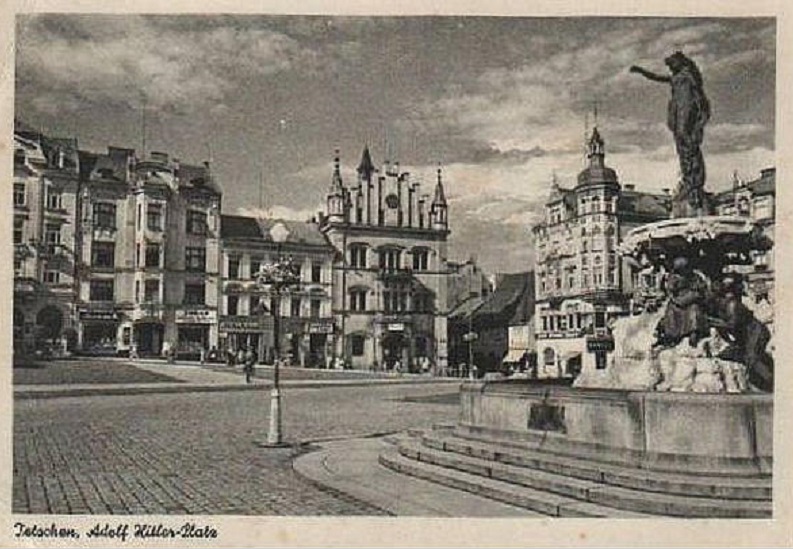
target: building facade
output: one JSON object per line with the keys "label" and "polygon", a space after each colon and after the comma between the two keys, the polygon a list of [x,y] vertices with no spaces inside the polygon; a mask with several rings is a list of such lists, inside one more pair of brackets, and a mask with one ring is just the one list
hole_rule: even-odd
{"label": "building facade", "polygon": [[[274,315],[279,315],[279,349],[290,358],[292,364],[308,367],[330,367],[333,354],[335,325],[332,310],[332,269],[335,252],[321,233],[316,223],[254,218],[228,215],[223,215],[221,220],[222,260],[221,306],[219,321],[219,349],[222,353],[247,348],[254,350],[261,361],[271,363],[274,357]],[[279,257],[289,257],[300,266],[300,284],[286,293],[281,299],[280,310],[276,310],[276,299],[257,280],[262,265],[277,261]],[[283,242],[277,243],[272,234],[282,233]]]}
{"label": "building facade", "polygon": [[380,170],[373,164],[369,150],[365,147],[357,172],[357,179],[351,186],[343,183],[337,154],[327,200],[327,212],[320,221],[321,230],[336,251],[333,273],[333,310],[336,320],[337,340],[335,352],[346,364],[359,368],[397,369],[415,371],[431,367],[443,371],[447,364],[447,277],[449,273],[447,262],[447,240],[449,233],[448,209],[440,168],[433,197],[423,194],[420,185],[409,173],[401,171],[398,164],[385,162]]}
{"label": "building facade", "polygon": [[634,227],[667,218],[671,207],[671,198],[668,193],[657,195],[637,191],[633,185],[620,185],[615,171],[605,165],[605,143],[595,127],[587,143],[588,166],[578,175],[576,186],[564,190],[554,180],[545,209],[545,220],[533,227],[537,258],[535,276],[536,299],[535,328],[539,377],[573,377],[583,368],[605,368],[607,356],[613,347],[608,326],[611,319],[629,313],[634,280],[630,271],[617,254],[617,248],[622,236]]}

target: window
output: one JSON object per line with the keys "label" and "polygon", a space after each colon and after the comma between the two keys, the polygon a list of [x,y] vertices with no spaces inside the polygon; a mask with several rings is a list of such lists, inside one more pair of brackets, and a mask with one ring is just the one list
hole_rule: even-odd
{"label": "window", "polygon": [[251,258],[250,263],[250,278],[252,279],[256,278],[256,277],[259,272],[261,268],[261,262],[262,262],[261,258]]}
{"label": "window", "polygon": [[55,270],[48,270],[50,269],[44,271],[44,282],[48,284],[58,284],[60,281],[60,273]]}
{"label": "window", "polygon": [[541,319],[542,323],[542,331],[545,332],[549,330],[548,321],[548,317],[543,316]]}
{"label": "window", "polygon": [[238,256],[228,256],[228,279],[240,279],[240,268],[241,258]]}
{"label": "window", "polygon": [[192,272],[205,272],[206,268],[206,249],[202,247],[186,247],[185,266],[185,270]]}
{"label": "window", "polygon": [[115,230],[116,226],[116,208],[115,204],[109,203],[95,203],[93,206],[93,223],[96,228],[112,230]]}
{"label": "window", "polygon": [[94,280],[90,281],[89,290],[89,297],[90,301],[113,301],[114,297],[114,281],[112,280]]}
{"label": "window", "polygon": [[601,370],[606,368],[607,362],[607,356],[606,351],[599,350],[595,352],[596,369]]}
{"label": "window", "polygon": [[162,231],[162,204],[149,204],[147,207],[147,228],[152,231]]}
{"label": "window", "polygon": [[150,303],[155,303],[159,302],[160,285],[160,281],[155,279],[156,280],[146,280],[144,283],[144,301]]}
{"label": "window", "polygon": [[14,202],[14,206],[26,206],[26,191],[24,183],[14,183],[13,192]]}
{"label": "window", "polygon": [[52,224],[48,223],[45,228],[45,240],[47,253],[51,255],[55,254],[60,249],[61,235],[61,229],[59,224]]}
{"label": "window", "polygon": [[402,312],[407,310],[408,295],[406,291],[392,290],[387,290],[383,292],[384,302],[384,307],[386,312]]}
{"label": "window", "polygon": [[91,245],[91,264],[93,267],[108,268],[113,268],[115,264],[115,242],[104,242],[94,241]]}
{"label": "window", "polygon": [[262,302],[260,296],[256,295],[252,295],[249,299],[249,315],[252,316],[263,314],[265,312],[261,308],[261,304]]}
{"label": "window", "polygon": [[207,218],[206,213],[193,210],[189,210],[187,213],[187,224],[186,229],[188,234],[197,235],[206,235],[208,231]]}
{"label": "window", "polygon": [[185,283],[184,290],[184,304],[189,305],[205,305],[205,286],[203,282],[192,282],[190,283]]}
{"label": "window", "polygon": [[565,331],[567,328],[567,317],[564,315],[557,317],[558,325],[558,330],[561,331]]}
{"label": "window", "polygon": [[366,268],[367,264],[366,257],[367,250],[366,246],[360,245],[354,245],[350,247],[350,266],[356,268]]}
{"label": "window", "polygon": [[427,250],[413,250],[413,269],[417,271],[424,271],[428,269],[428,258],[429,254]]}
{"label": "window", "polygon": [[354,289],[350,291],[350,309],[353,311],[366,311],[366,299],[367,289],[358,289]]}
{"label": "window", "polygon": [[140,301],[140,281],[136,279],[135,284],[134,294],[135,301],[136,303]]}
{"label": "window", "polygon": [[301,299],[298,297],[292,297],[291,302],[291,317],[300,317],[301,307]]}
{"label": "window", "polygon": [[156,243],[146,243],[145,267],[160,267],[160,248],[161,250],[160,244]]}
{"label": "window", "polygon": [[545,365],[550,366],[555,365],[555,353],[553,349],[549,347],[544,350],[543,355],[543,361]]}
{"label": "window", "polygon": [[47,189],[47,196],[46,205],[47,209],[54,210],[62,210],[62,194],[60,190],[50,186]]}
{"label": "window", "polygon": [[320,283],[322,276],[322,268],[321,264],[312,264],[311,271],[311,283]]}
{"label": "window", "polygon": [[400,267],[400,251],[398,250],[388,249],[390,250],[381,250],[379,256],[379,266],[381,269],[392,270],[398,270]]}
{"label": "window", "polygon": [[23,242],[24,238],[24,219],[15,219],[14,222],[13,240],[14,244],[19,244]]}
{"label": "window", "polygon": [[319,318],[321,309],[321,299],[310,299],[310,318]]}
{"label": "window", "polygon": [[227,311],[227,315],[234,316],[238,315],[238,311],[239,297],[237,296],[230,295],[226,297],[227,302],[227,306],[226,311]]}
{"label": "window", "polygon": [[17,276],[21,276],[22,274],[23,261],[22,259],[18,257],[14,257],[14,275]]}
{"label": "window", "polygon": [[364,347],[365,337],[362,335],[351,335],[350,338],[351,353],[353,357],[354,356],[359,357],[364,355]]}
{"label": "window", "polygon": [[138,204],[137,208],[137,212],[136,221],[137,230],[141,230],[142,220],[142,205]]}

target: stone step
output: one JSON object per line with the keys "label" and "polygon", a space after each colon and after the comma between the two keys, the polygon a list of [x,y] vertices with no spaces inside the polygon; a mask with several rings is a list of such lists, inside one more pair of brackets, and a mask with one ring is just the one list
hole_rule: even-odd
{"label": "stone step", "polygon": [[652,518],[654,515],[617,509],[601,505],[530,488],[453,469],[444,468],[411,459],[400,454],[396,448],[386,448],[379,456],[380,464],[394,471],[449,487],[467,492],[553,517],[598,517],[621,518]]}
{"label": "stone step", "polygon": [[415,440],[402,440],[398,446],[398,451],[404,457],[441,468],[463,472],[488,480],[496,480],[507,484],[518,485],[542,492],[617,509],[636,511],[649,514],[669,516],[719,518],[766,518],[771,516],[772,508],[770,501],[759,501],[701,497],[636,490],[539,470],[533,470],[527,468],[430,448]]}
{"label": "stone step", "polygon": [[425,432],[421,440],[425,446],[439,450],[542,471],[610,485],[645,491],[693,496],[742,500],[771,501],[772,483],[769,476],[743,477],[692,475],[654,471],[603,463],[528,449],[519,449],[499,444],[460,438],[447,433],[430,430]]}

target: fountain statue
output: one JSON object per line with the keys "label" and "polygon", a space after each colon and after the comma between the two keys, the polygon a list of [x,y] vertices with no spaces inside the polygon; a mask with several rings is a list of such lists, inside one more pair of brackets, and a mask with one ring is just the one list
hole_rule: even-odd
{"label": "fountain statue", "polygon": [[767,350],[771,337],[768,329],[742,301],[742,278],[735,267],[752,264],[752,252],[769,249],[771,244],[758,225],[748,218],[711,215],[705,190],[705,166],[700,149],[704,127],[711,114],[700,72],[694,62],[679,51],[665,59],[672,75],[659,75],[634,65],[630,70],[652,80],[670,83],[672,90],[668,114],[668,126],[674,137],[682,178],[672,206],[672,218],[633,229],[626,236],[618,249],[628,266],[640,274],[633,314],[615,321],[612,327],[615,350],[605,370],[583,370],[574,383],[576,387],[685,392],[732,393],[773,390],[773,359]]}

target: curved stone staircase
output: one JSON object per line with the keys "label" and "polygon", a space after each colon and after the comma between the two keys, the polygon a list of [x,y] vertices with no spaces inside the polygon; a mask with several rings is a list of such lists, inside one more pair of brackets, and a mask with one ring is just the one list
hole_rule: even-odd
{"label": "curved stone staircase", "polygon": [[508,442],[448,426],[439,426],[427,431],[412,431],[393,438],[393,444],[379,456],[382,465],[399,472],[552,516],[563,517],[638,517],[664,516],[718,518],[769,518],[772,514],[770,475],[758,473],[738,476],[691,474],[651,470],[540,450],[514,441]]}

